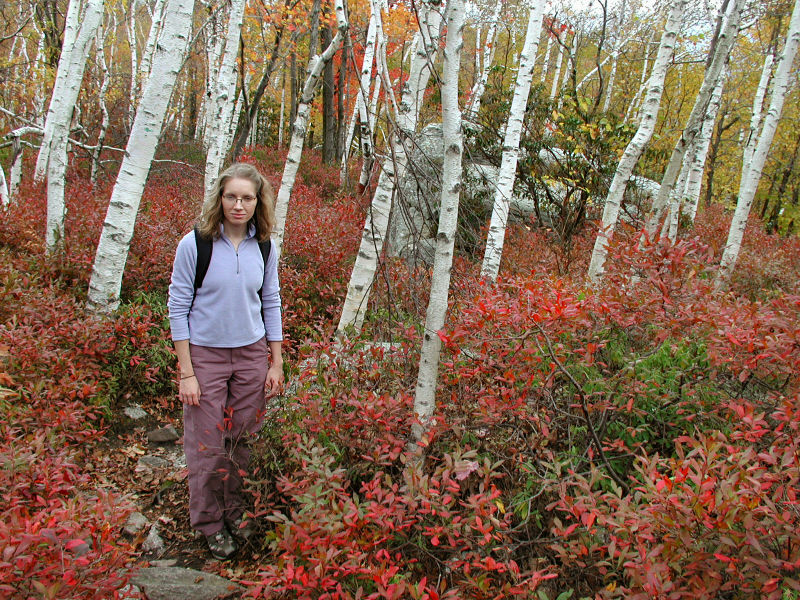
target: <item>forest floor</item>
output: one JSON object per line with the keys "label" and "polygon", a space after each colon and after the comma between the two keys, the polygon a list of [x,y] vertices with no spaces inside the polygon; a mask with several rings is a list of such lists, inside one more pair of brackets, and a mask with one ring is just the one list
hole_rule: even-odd
{"label": "forest floor", "polygon": [[[180,441],[181,409],[175,393],[175,359],[168,333],[165,298],[175,245],[194,220],[197,207],[182,201],[189,193],[201,198],[199,178],[174,166],[150,174],[123,283],[123,304],[112,318],[97,318],[85,309],[86,290],[108,190],[93,188],[82,170],[71,178],[65,251],[43,260],[44,189],[26,190],[26,201],[1,215],[0,229],[0,496],[0,598],[118,598],[133,567],[151,564],[187,566],[240,582],[253,597],[406,598],[414,600],[507,598],[666,597],[677,589],[685,597],[724,597],[798,600],[800,591],[800,240],[765,234],[757,220],[750,224],[729,291],[717,292],[712,285],[731,215],[710,206],[675,244],[657,243],[638,251],[634,232],[624,231],[614,239],[603,289],[590,290],[582,284],[593,239],[589,230],[563,252],[548,231],[519,227],[509,231],[498,285],[481,283],[475,254],[460,248],[453,271],[449,324],[444,332],[436,418],[422,442],[424,462],[407,451],[429,273],[387,261],[371,300],[364,336],[334,345],[331,340],[363,224],[363,200],[338,195],[336,174],[312,161],[292,200],[281,272],[289,377],[296,388],[269,412],[256,447],[248,491],[264,528],[258,542],[227,562],[214,561],[189,526],[187,485]],[[179,439],[165,443],[149,442],[148,432],[172,424]],[[122,533],[133,511],[142,513],[149,524],[132,535]],[[164,548],[147,550],[154,525]],[[124,411],[136,403],[147,414],[135,420]],[[259,167],[278,173],[279,156]],[[392,346],[369,345],[368,339],[392,340]]]}

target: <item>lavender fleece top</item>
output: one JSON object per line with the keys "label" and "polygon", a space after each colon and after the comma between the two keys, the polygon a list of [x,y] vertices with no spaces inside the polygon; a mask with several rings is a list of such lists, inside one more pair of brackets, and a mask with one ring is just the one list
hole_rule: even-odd
{"label": "lavender fleece top", "polygon": [[[234,348],[249,345],[265,336],[268,341],[282,341],[281,301],[277,265],[277,252],[273,242],[265,267],[255,234],[255,227],[251,225],[247,236],[240,244],[237,252],[221,227],[221,236],[213,242],[212,256],[202,287],[198,289],[192,306],[197,250],[193,231],[182,238],[177,247],[170,286],[168,304],[172,341],[188,340],[195,345],[218,348]],[[260,287],[262,291],[261,299],[257,294]]]}

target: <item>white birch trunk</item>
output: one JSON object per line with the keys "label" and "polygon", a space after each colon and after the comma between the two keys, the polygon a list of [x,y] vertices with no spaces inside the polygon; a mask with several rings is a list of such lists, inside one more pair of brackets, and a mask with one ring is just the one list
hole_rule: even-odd
{"label": "white birch trunk", "polygon": [[638,118],[640,100],[645,93],[648,83],[648,69],[650,45],[652,44],[652,36],[645,46],[643,66],[640,79],[640,85],[634,97],[628,107],[624,122],[628,122],[635,114]]}
{"label": "white birch trunk", "polygon": [[311,105],[324,68],[341,46],[348,27],[343,0],[336,0],[335,7],[337,26],[336,34],[322,54],[311,58],[307,71],[307,76],[298,102],[297,115],[294,123],[288,152],[279,190],[277,195],[275,208],[276,222],[272,235],[278,256],[281,254],[288,206],[302,154]]}
{"label": "white birch trunk", "polygon": [[227,31],[221,63],[212,92],[214,112],[206,112],[206,138],[203,145],[207,148],[204,181],[204,189],[207,194],[216,181],[228,149],[228,131],[235,103],[235,92],[237,75],[236,60],[238,54],[241,29],[246,0],[232,0],[230,7]]}
{"label": "white birch trunk", "polygon": [[560,78],[562,67],[564,50],[564,46],[561,44],[560,35],[558,37],[559,48],[559,52],[557,56],[556,67],[552,83],[551,88],[549,99],[552,103],[553,98],[554,99],[559,88]]}
{"label": "white birch trunk", "polygon": [[750,164],[743,164],[737,204],[721,261],[716,287],[723,287],[730,278],[737,260],[752,203],[758,187],[765,161],[775,133],[788,89],[795,73],[792,66],[800,41],[800,0],[795,0],[785,45],[775,71],[772,94],[768,111],[764,118],[762,130]]}
{"label": "white birch trunk", "polygon": [[491,67],[493,63],[496,47],[495,40],[496,32],[500,17],[502,6],[502,2],[497,0],[495,6],[490,25],[486,38],[483,51],[484,59],[483,67],[480,77],[471,91],[469,103],[465,111],[465,119],[472,122],[476,121],[480,108],[482,96],[486,87]]}
{"label": "white birch trunk", "polygon": [[[75,44],[80,24],[80,0],[70,0],[65,21],[62,48],[55,80],[53,86],[51,98],[43,128],[43,136],[34,171],[34,180],[38,182],[43,181],[46,174],[53,135],[53,129],[56,123],[71,118],[73,106],[68,104],[65,98],[65,87],[69,73],[70,55]],[[39,42],[43,44],[43,32]]]}
{"label": "white birch trunk", "polygon": [[426,430],[435,410],[435,398],[441,343],[438,333],[445,325],[461,186],[463,145],[462,121],[458,103],[458,83],[464,21],[464,0],[449,0],[447,11],[447,33],[444,54],[442,97],[442,114],[444,149],[440,213],[430,293],[420,358],[414,408],[417,420],[413,427],[414,440],[420,441]]}
{"label": "white birch trunk", "polygon": [[613,60],[609,77],[602,110],[606,114],[610,107],[611,100],[613,95],[615,79],[617,67],[617,52],[615,49],[613,56]]}
{"label": "white birch trunk", "polygon": [[547,44],[543,62],[542,66],[541,77],[541,82],[543,85],[546,81],[547,73],[548,73],[549,63],[552,47],[553,42],[553,38],[552,34],[548,30],[547,35]]}
{"label": "white birch trunk", "polygon": [[[46,68],[44,56],[44,35],[36,22],[36,19],[32,19],[32,25],[38,37],[36,58],[34,62],[36,66],[34,76],[34,100],[35,122],[42,127],[44,127],[45,121],[45,107],[46,92],[45,85],[46,75]],[[66,36],[66,25],[68,22],[69,13],[65,25],[65,38]]]}
{"label": "white birch trunk", "polygon": [[536,54],[541,30],[544,6],[544,0],[535,0],[529,14],[529,19],[512,101],[506,126],[501,163],[498,175],[493,207],[481,275],[494,281],[498,276],[511,199],[513,192],[523,122],[532,80]]}
{"label": "white birch trunk", "polygon": [[9,193],[10,199],[16,200],[18,197],[22,174],[23,152],[21,142],[19,135],[12,137],[12,158],[9,173]]}
{"label": "white birch trunk", "polygon": [[[378,183],[366,218],[359,249],[348,286],[348,290],[336,334],[341,335],[350,324],[359,332],[362,326],[370,292],[386,237],[393,196],[397,184],[402,178],[407,166],[407,150],[405,145],[415,133],[422,99],[431,74],[430,70],[438,46],[441,15],[429,2],[422,2],[419,12],[420,30],[417,34],[414,54],[412,58],[408,78],[404,85],[400,103],[395,112],[395,130],[390,139],[393,160],[384,160]],[[389,101],[394,102],[391,84],[387,79],[384,84]],[[381,72],[383,77],[388,77],[388,71],[382,63]],[[385,58],[385,53],[380,49],[378,58]],[[383,38],[379,23],[379,37]]]}
{"label": "white birch trunk", "polygon": [[0,205],[5,208],[9,205],[10,201],[9,191],[4,171],[1,164],[0,166]]}
{"label": "white birch trunk", "polygon": [[[98,101],[102,115],[99,133],[95,149],[92,156],[92,164],[90,176],[91,183],[95,185],[100,166],[100,158],[104,142],[109,125],[109,113],[105,101],[110,82],[109,70],[105,58],[105,26],[101,23],[98,29],[96,41],[96,55],[102,78],[100,89],[98,95]],[[112,25],[111,30],[114,31],[115,27]]]}
{"label": "white birch trunk", "polygon": [[738,33],[741,13],[746,0],[734,0],[728,8],[728,13],[721,28],[712,60],[705,73],[704,78],[686,125],[679,140],[673,149],[670,159],[662,179],[658,193],[654,201],[646,226],[647,234],[652,237],[661,223],[661,219],[671,197],[680,171],[687,148],[692,144],[698,132],[709,104],[712,93],[722,75],[724,66],[726,64]]}
{"label": "white birch trunk", "polygon": [[[371,142],[374,137],[374,128],[378,121],[377,106],[381,88],[382,79],[379,77],[375,79],[373,92],[370,100],[369,113],[373,119],[371,131]],[[374,150],[369,160],[363,160],[359,180],[359,185],[358,189],[362,191],[367,189],[375,158]]]}
{"label": "white birch trunk", "polygon": [[684,213],[689,219],[691,223],[695,221],[702,184],[702,178],[704,173],[706,160],[714,127],[721,103],[722,92],[726,77],[722,77],[714,91],[698,137],[695,144],[686,184],[684,208]]}
{"label": "white birch trunk", "polygon": [[145,84],[123,160],[111,197],[94,261],[88,296],[88,304],[97,312],[110,312],[118,307],[122,280],[142,194],[161,131],[170,98],[185,55],[192,29],[193,0],[168,0],[164,17],[164,27],[158,43],[150,76]]}
{"label": "white birch trunk", "polygon": [[647,93],[640,112],[639,125],[634,136],[625,149],[613,177],[605,203],[601,225],[595,243],[588,272],[588,278],[593,285],[597,284],[602,277],[608,244],[617,222],[620,207],[626,187],[635,167],[654,131],[663,92],[664,81],[675,47],[677,35],[688,0],[672,0],[668,17],[664,29],[648,83]]}
{"label": "white birch trunk", "polygon": [[164,0],[156,0],[156,2],[151,17],[151,24],[144,52],[141,61],[139,69],[139,81],[146,81],[150,74],[151,67],[157,41],[163,26]]}
{"label": "white birch trunk", "polygon": [[281,96],[280,115],[279,128],[278,143],[279,147],[283,147],[284,139],[286,100],[286,87],[285,64],[284,65],[284,71],[282,83]]}
{"label": "white birch trunk", "polygon": [[371,161],[372,151],[372,116],[368,112],[368,103],[372,77],[372,72],[376,49],[377,31],[377,20],[374,14],[376,7],[371,2],[371,11],[361,68],[359,88],[356,98],[355,109],[346,134],[342,156],[340,172],[340,183],[344,184],[347,174],[347,164],[350,157],[350,148],[355,128],[356,114],[360,120],[359,134],[363,161]]}
{"label": "white birch trunk", "polygon": [[743,153],[743,164],[751,164],[758,141],[763,117],[764,104],[766,93],[772,73],[772,67],[774,59],[773,53],[769,53],[766,57],[752,107],[752,116],[746,144]]}
{"label": "white birch trunk", "polygon": [[129,94],[128,117],[128,125],[131,126],[134,120],[140,95],[140,81],[138,76],[139,70],[139,55],[138,42],[136,28],[136,16],[139,0],[131,0],[130,5],[130,9],[126,23],[130,54],[131,68],[131,82]]}
{"label": "white birch trunk", "polygon": [[[68,139],[73,112],[76,105],[82,82],[89,48],[102,19],[104,5],[102,0],[89,0],[73,45],[67,52],[66,75],[63,83],[61,103],[57,113],[53,113],[52,137],[47,165],[47,209],[45,242],[47,250],[52,252],[63,239],[66,208],[64,195],[67,161]],[[63,64],[59,60],[59,70]]]}
{"label": "white birch trunk", "polygon": [[221,66],[220,65],[223,56],[225,38],[221,24],[222,14],[212,15],[209,25],[210,31],[207,43],[207,59],[208,69],[206,91],[204,98],[202,115],[203,119],[202,138],[204,149],[209,150],[209,142],[213,135],[212,129],[217,125],[218,111],[218,98],[216,93]]}

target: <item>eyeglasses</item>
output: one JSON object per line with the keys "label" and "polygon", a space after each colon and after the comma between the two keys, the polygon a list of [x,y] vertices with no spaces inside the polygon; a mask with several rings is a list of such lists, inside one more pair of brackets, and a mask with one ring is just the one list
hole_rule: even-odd
{"label": "eyeglasses", "polygon": [[222,199],[228,204],[234,207],[237,202],[241,201],[243,206],[248,206],[253,204],[257,199],[257,197],[250,195],[246,195],[241,197],[231,194],[223,194]]}

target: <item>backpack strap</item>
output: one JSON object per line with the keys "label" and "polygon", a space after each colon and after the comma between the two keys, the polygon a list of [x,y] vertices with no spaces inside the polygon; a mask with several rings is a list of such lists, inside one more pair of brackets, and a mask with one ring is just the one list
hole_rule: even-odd
{"label": "backpack strap", "polygon": [[[266,276],[266,267],[268,259],[271,249],[271,239],[268,237],[265,241],[259,242],[259,246],[261,253],[263,261]],[[263,285],[259,289],[257,294],[260,299],[263,288]]]}
{"label": "backpack strap", "polygon": [[195,273],[194,288],[195,294],[197,289],[201,288],[209,267],[213,249],[213,241],[201,236],[196,225],[194,229],[195,236],[195,240],[197,251],[197,256]]}

